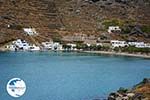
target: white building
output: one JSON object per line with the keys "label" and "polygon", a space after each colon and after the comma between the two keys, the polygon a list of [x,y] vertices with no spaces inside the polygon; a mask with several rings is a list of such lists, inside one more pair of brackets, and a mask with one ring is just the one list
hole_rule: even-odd
{"label": "white building", "polygon": [[53,46],[53,42],[42,42],[42,47],[43,45],[44,49],[51,50]]}
{"label": "white building", "polygon": [[127,43],[131,46],[142,45],[145,43],[143,42],[129,42]]}
{"label": "white building", "polygon": [[13,45],[17,47],[16,48],[24,50],[28,50],[29,49],[29,45],[25,40],[17,39],[17,40],[12,42]]}
{"label": "white building", "polygon": [[109,26],[108,31],[110,33],[117,32],[121,32],[121,28],[120,30],[119,26]]}
{"label": "white building", "polygon": [[7,50],[14,51],[16,50],[16,46],[14,45],[7,45],[6,48]]}
{"label": "white building", "polygon": [[150,48],[150,43],[148,43],[146,44],[145,45],[146,48]]}
{"label": "white building", "polygon": [[11,51],[21,50],[26,51],[39,51],[40,49],[40,47],[39,47],[34,44],[31,45],[27,42],[24,40],[18,39],[16,40],[11,43],[11,44],[6,46],[7,49]]}
{"label": "white building", "polygon": [[43,45],[44,49],[49,50],[63,50],[63,48],[61,44],[57,42],[42,42],[42,47]]}
{"label": "white building", "polygon": [[38,35],[38,34],[35,29],[36,28],[23,28],[24,32],[28,35]]}
{"label": "white building", "polygon": [[150,44],[147,43],[147,44],[143,42],[129,42],[127,43],[131,46],[134,46],[138,48],[150,48]]}
{"label": "white building", "polygon": [[70,50],[77,50],[76,46],[78,45],[71,43],[66,44],[71,47]]}
{"label": "white building", "polygon": [[54,42],[52,46],[52,50],[63,50],[63,46],[59,43],[58,42]]}
{"label": "white building", "polygon": [[125,41],[113,40],[111,40],[111,43],[112,47],[124,47],[129,45],[125,42],[127,41]]}
{"label": "white building", "polygon": [[135,47],[140,48],[150,48],[150,44],[148,44],[142,43],[144,44],[139,44],[135,45]]}

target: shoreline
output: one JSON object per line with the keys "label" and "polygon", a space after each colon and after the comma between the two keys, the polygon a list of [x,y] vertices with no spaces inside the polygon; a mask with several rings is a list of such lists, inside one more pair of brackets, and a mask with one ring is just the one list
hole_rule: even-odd
{"label": "shoreline", "polygon": [[[78,50],[75,52],[87,53],[100,54],[110,55],[121,56],[132,57],[136,57],[143,58],[150,59],[150,55],[142,54],[136,54],[124,52],[120,52],[106,51],[82,51]],[[0,52],[4,52],[9,51],[4,48],[0,48]],[[35,52],[34,50],[33,52]]]}
{"label": "shoreline", "polygon": [[140,54],[135,54],[122,52],[122,53],[115,52],[107,51],[80,51],[86,53],[100,54],[113,55],[119,56],[123,56],[134,57],[145,58],[150,59],[150,55],[148,55],[142,54],[144,55]]}

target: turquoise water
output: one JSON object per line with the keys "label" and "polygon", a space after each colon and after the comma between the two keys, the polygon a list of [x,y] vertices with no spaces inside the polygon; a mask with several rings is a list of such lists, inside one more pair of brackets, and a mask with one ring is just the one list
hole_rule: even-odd
{"label": "turquoise water", "polygon": [[[4,53],[0,53],[0,100],[91,100],[105,97],[111,92],[116,90],[120,87],[131,87],[139,82],[146,77],[150,77],[150,60],[148,59],[136,58],[132,57],[114,56],[99,55],[82,53],[73,53],[51,52],[6,52]],[[7,82],[12,78],[17,78],[15,77],[23,79],[26,83],[27,87],[26,93],[22,97],[15,99],[7,94],[6,87]]]}

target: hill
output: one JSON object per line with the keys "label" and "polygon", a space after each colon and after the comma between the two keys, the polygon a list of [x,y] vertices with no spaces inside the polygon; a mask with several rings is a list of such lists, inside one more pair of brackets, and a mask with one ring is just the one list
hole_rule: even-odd
{"label": "hill", "polygon": [[[32,27],[36,28],[37,32],[43,36],[49,39],[59,40],[63,37],[69,34],[70,35],[75,33],[84,34],[88,34],[93,35],[96,37],[100,37],[102,33],[106,32],[107,27],[112,24],[113,25],[118,25],[124,30],[123,34],[111,34],[109,39],[126,39],[130,38],[135,40],[148,41],[150,40],[150,19],[149,21],[150,13],[150,0],[0,0],[0,43],[2,44],[17,38],[22,38],[27,40],[32,41],[29,37],[24,35],[22,28],[28,27]],[[138,25],[143,32],[143,34],[136,34],[130,35],[131,32],[134,26],[136,26]],[[41,42],[46,40],[40,37],[36,37],[37,41]]]}

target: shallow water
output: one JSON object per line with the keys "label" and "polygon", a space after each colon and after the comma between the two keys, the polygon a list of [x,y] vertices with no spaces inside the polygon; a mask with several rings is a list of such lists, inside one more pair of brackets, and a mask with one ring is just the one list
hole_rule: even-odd
{"label": "shallow water", "polygon": [[12,78],[18,77],[22,79],[26,82],[27,88],[26,93],[21,97],[16,99],[19,100],[91,100],[105,97],[111,92],[116,90],[120,87],[127,87],[129,88],[141,81],[146,77],[150,77],[150,60],[141,58],[130,57],[101,55],[82,53],[73,53],[51,52],[6,52],[4,53],[0,53],[0,100],[15,100],[15,99],[7,94],[6,87],[7,82]]}

